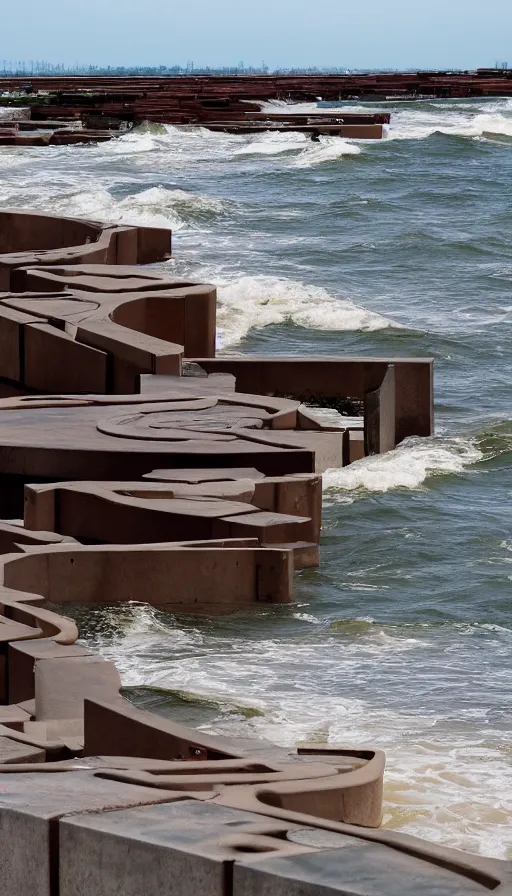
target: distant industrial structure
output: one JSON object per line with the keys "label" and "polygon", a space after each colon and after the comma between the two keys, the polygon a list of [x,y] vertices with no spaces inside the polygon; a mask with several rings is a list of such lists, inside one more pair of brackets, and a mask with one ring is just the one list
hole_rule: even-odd
{"label": "distant industrial structure", "polygon": [[[272,70],[263,61],[260,66],[244,65],[243,61],[233,66],[196,66],[193,61],[188,61],[185,66],[178,65],[170,66],[163,65],[157,66],[103,66],[80,63],[69,65],[62,63],[51,63],[44,60],[10,60],[2,59],[0,63],[0,77],[31,77],[58,76],[71,77],[75,76],[136,77],[158,77],[202,75],[222,76],[275,75],[321,75],[393,73],[399,70],[391,68],[367,69],[350,69],[344,66],[300,67],[281,68]],[[496,63],[495,68],[508,68],[507,63]],[[418,69],[408,69],[412,72]],[[459,70],[449,69],[454,72]]]}

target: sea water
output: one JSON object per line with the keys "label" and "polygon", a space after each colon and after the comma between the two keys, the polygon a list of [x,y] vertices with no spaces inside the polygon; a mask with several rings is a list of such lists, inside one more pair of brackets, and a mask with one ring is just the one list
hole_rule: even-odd
{"label": "sea water", "polygon": [[[315,144],[299,133],[240,136],[148,126],[96,147],[0,149],[0,204],[105,220],[173,227],[174,259],[161,267],[171,275],[211,281],[219,285],[219,350],[226,353],[407,356],[435,358],[436,433],[431,439],[409,439],[393,452],[326,473],[321,567],[297,574],[294,605],[216,619],[180,618],[142,605],[78,612],[84,638],[117,663],[126,686],[162,688],[153,705],[165,713],[177,691],[196,706],[196,721],[212,731],[266,738],[289,747],[303,740],[380,747],[387,752],[384,825],[488,856],[512,857],[512,289],[512,99],[386,103],[393,120],[384,141],[352,141],[324,136]],[[272,111],[291,109],[273,102]]]}

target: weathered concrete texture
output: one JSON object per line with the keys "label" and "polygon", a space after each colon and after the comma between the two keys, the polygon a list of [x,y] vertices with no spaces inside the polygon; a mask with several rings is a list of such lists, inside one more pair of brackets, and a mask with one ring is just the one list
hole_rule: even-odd
{"label": "weathered concrete texture", "polygon": [[[202,389],[203,378],[177,378],[166,398],[126,396],[109,399],[99,395],[0,399],[0,467],[5,486],[0,497],[0,510],[11,515],[21,512],[23,483],[36,480],[61,479],[134,480],[156,468],[253,467],[270,476],[313,472],[316,458],[318,470],[343,465],[349,430],[327,427],[309,419],[298,401],[238,393],[229,394]],[[185,379],[193,383],[193,388],[181,388]]]}
{"label": "weathered concrete texture", "polygon": [[[182,896],[325,896],[332,893],[347,896],[398,896],[402,893],[444,896],[467,896],[488,892],[498,883],[500,873],[505,877],[505,863],[489,863],[497,875],[493,877],[486,862],[476,860],[467,877],[462,874],[455,852],[431,849],[440,865],[430,861],[429,850],[419,857],[377,842],[284,823],[271,825],[252,813],[223,810],[208,803],[186,801],[65,819],[59,825],[60,896],[137,896],[143,891],[149,896],[158,896],[168,890],[170,880],[174,891]],[[410,837],[412,853],[416,844]]]}
{"label": "weathered concrete texture", "polygon": [[185,896],[224,896],[231,893],[232,865],[240,857],[262,850],[275,850],[284,855],[304,852],[308,849],[271,836],[275,829],[251,813],[227,809],[210,804],[187,800],[158,806],[64,820],[59,826],[60,868],[60,896],[139,896],[143,892],[148,896],[159,896],[168,891],[172,881],[172,892]]}
{"label": "weathered concrete texture", "polygon": [[488,887],[451,871],[387,848],[383,845],[340,836],[339,846],[292,857],[262,857],[255,862],[241,860],[235,863],[233,871],[233,896],[332,896],[402,896],[434,896],[471,896],[490,892]]}
{"label": "weathered concrete texture", "polygon": [[70,774],[40,774],[36,772],[2,776],[0,792],[0,845],[2,893],[23,896],[55,896],[58,877],[58,855],[57,851],[58,819],[76,813],[115,809],[124,806],[134,806],[170,800],[169,794],[155,789],[124,785],[96,777],[86,772],[77,771]]}
{"label": "weathered concrete texture", "polygon": [[376,401],[374,392],[381,389],[390,366],[394,367],[394,387],[389,379],[382,397],[387,403],[388,413],[394,411],[390,399],[394,393],[395,435],[394,444],[411,435],[428,436],[433,434],[433,360],[428,358],[416,359],[332,358],[327,356],[322,358],[287,359],[283,358],[260,358],[256,357],[238,358],[196,359],[197,363],[208,373],[229,373],[236,377],[237,390],[243,391],[250,386],[252,392],[268,395],[306,396],[313,401],[317,398],[332,398],[334,405],[341,395],[364,400],[368,395],[374,408]]}
{"label": "weathered concrete texture", "polygon": [[66,645],[57,644],[53,639],[34,638],[30,640],[17,642],[9,644],[8,658],[9,664],[9,698],[7,702],[13,704],[18,704],[35,697],[35,671],[37,664],[40,660],[88,656],[92,653],[84,646],[76,644]]}

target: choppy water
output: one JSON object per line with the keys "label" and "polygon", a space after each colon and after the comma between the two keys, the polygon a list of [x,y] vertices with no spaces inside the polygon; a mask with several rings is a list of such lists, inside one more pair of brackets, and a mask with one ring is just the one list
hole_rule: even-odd
{"label": "choppy water", "polygon": [[0,204],[175,227],[175,274],[211,279],[220,285],[219,339],[224,351],[435,356],[437,436],[400,446],[394,453],[326,474],[322,568],[298,575],[295,606],[213,621],[176,618],[141,606],[89,614],[84,635],[118,663],[126,683],[192,692],[211,701],[196,708],[199,720],[227,733],[254,734],[288,745],[306,739],[375,744],[387,750],[386,825],[487,855],[511,856],[512,784],[512,348],[512,99],[391,105],[393,123],[387,140],[373,143],[326,138],[314,145],[298,134],[263,134],[250,138],[162,128],[143,129],[96,148],[0,149]]}

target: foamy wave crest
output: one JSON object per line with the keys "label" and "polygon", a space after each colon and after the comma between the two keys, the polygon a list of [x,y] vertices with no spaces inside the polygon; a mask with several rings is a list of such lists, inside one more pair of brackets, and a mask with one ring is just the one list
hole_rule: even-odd
{"label": "foamy wave crest", "polygon": [[224,213],[228,203],[214,197],[191,193],[180,189],[170,190],[160,186],[148,189],[131,195],[121,200],[116,200],[107,190],[98,190],[63,196],[53,205],[56,211],[70,215],[84,216],[110,222],[153,226],[168,227],[178,230],[191,224],[203,223]]}
{"label": "foamy wave crest", "polygon": [[311,144],[309,148],[305,149],[292,163],[292,167],[303,168],[307,168],[322,164],[339,160],[348,155],[358,155],[362,153],[360,147],[339,137],[331,137],[321,136],[319,142],[315,144]]}
{"label": "foamy wave crest", "polygon": [[361,489],[372,492],[385,492],[397,488],[417,489],[429,476],[462,473],[466,468],[482,459],[483,454],[473,441],[460,438],[448,438],[417,439],[413,438],[406,440],[394,450],[385,454],[372,456],[356,462],[344,468],[327,470],[323,476],[323,489],[350,491]]}
{"label": "foamy wave crest", "polygon": [[305,144],[309,144],[310,142],[305,135],[299,132],[285,133],[273,133],[269,131],[234,151],[234,156],[253,155],[271,155],[295,151],[297,152],[304,148]]}
{"label": "foamy wave crest", "polygon": [[157,167],[165,160],[166,171],[171,163],[173,167],[189,164],[191,160],[209,160],[213,157],[221,158],[238,139],[232,135],[215,132],[199,127],[184,129],[166,124],[146,123],[113,140],[95,147],[94,151],[100,156],[133,156],[151,153],[155,154],[155,163]]}
{"label": "foamy wave crest", "polygon": [[388,139],[425,139],[436,133],[452,136],[458,136],[470,138],[492,137],[494,135],[512,137],[512,119],[508,107],[502,106],[504,113],[497,110],[501,107],[497,105],[487,111],[469,115],[467,112],[448,110],[444,107],[435,112],[418,110],[412,110],[400,112],[393,116],[392,125],[388,134]]}
{"label": "foamy wave crest", "polygon": [[180,131],[170,125],[151,123],[145,123],[112,141],[99,147],[101,153],[124,155],[130,155],[138,153],[144,153],[166,148],[174,141],[179,140]]}
{"label": "foamy wave crest", "polygon": [[260,103],[261,111],[274,115],[281,114],[316,115],[328,116],[330,115],[339,116],[341,111],[350,112],[364,112],[366,113],[374,111],[364,106],[355,106],[342,101],[328,106],[320,105],[316,102],[306,102],[292,103],[280,100],[271,100]]}
{"label": "foamy wave crest", "polygon": [[308,328],[340,331],[353,330],[371,331],[400,326],[390,320],[356,305],[352,301],[329,294],[325,289],[289,279],[264,276],[242,276],[234,280],[224,281],[214,273],[208,272],[208,279],[212,279],[218,286],[218,307],[217,322],[221,331],[220,340],[222,345],[238,343],[252,328],[259,328],[288,321]]}

